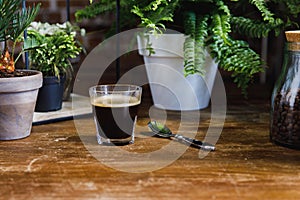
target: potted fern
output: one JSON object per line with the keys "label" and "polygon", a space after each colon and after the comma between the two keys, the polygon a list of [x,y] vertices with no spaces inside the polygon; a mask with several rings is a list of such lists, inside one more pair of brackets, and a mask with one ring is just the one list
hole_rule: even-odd
{"label": "potted fern", "polygon": [[29,136],[31,131],[33,116],[38,90],[42,84],[42,73],[37,71],[29,70],[16,69],[15,64],[20,56],[26,49],[22,47],[22,51],[18,53],[15,52],[16,47],[23,38],[23,32],[34,19],[39,9],[39,5],[26,9],[21,10],[20,7],[23,0],[2,0],[0,3],[0,41],[4,44],[1,50],[0,63],[0,114],[1,118],[0,123],[0,140],[10,140],[23,138]]}
{"label": "potted fern", "polygon": [[[274,1],[246,0],[234,1],[212,0],[200,0],[192,1],[188,0],[162,1],[158,1],[154,0],[145,5],[135,5],[132,11],[140,17],[142,26],[149,28],[151,33],[160,34],[170,22],[174,22],[179,15],[179,24],[182,25],[185,38],[183,44],[183,57],[184,75],[188,77],[191,75],[198,74],[209,83],[208,80],[212,80],[214,77],[206,77],[212,73],[207,73],[207,60],[208,62],[206,51],[214,58],[220,68],[231,72],[235,83],[242,89],[242,93],[246,95],[246,90],[249,83],[255,74],[262,71],[264,63],[261,60],[259,55],[253,50],[249,46],[245,41],[234,39],[231,33],[240,33],[252,37],[260,37],[267,36],[271,31],[280,32],[286,25],[290,25],[286,16],[279,8],[283,7],[291,15],[297,15],[299,10],[295,1]],[[238,11],[249,5],[252,11],[256,14],[255,17]],[[146,46],[150,47],[150,54],[153,42],[148,39]],[[205,102],[209,103],[209,97],[208,95]],[[207,84],[208,90],[212,87]],[[213,69],[214,65],[208,69]]]}
{"label": "potted fern", "polygon": [[[277,35],[281,30],[293,24],[292,19],[296,19],[300,11],[298,8],[298,2],[291,0],[272,0],[268,1],[258,0],[234,0],[230,1],[220,0],[157,0],[135,1],[121,0],[121,16],[127,15],[136,20],[132,15],[133,13],[140,22],[140,26],[147,28],[147,33],[159,35],[167,28],[172,28],[184,33],[183,49],[182,72],[186,76],[197,74],[203,77],[207,74],[206,65],[207,51],[212,58],[218,63],[218,67],[223,69],[232,73],[233,80],[241,89],[243,94],[246,94],[247,87],[253,78],[254,74],[263,71],[263,67],[264,63],[256,52],[250,48],[246,41],[236,39],[232,36],[238,34],[243,34],[248,37],[260,38],[266,36],[273,30]],[[98,6],[104,8],[97,13],[105,12],[115,9],[115,0],[100,0],[92,4],[90,8]],[[147,36],[144,45],[147,50],[148,55],[154,54],[153,47],[154,42],[149,40],[149,36]],[[80,11],[77,16],[84,16]],[[245,6],[248,10],[244,11]],[[135,21],[131,19],[129,22]],[[249,15],[249,8],[251,11]]]}
{"label": "potted fern", "polygon": [[36,48],[32,51],[29,52],[30,64],[31,68],[43,72],[43,85],[39,92],[35,111],[40,112],[56,111],[62,108],[63,95],[64,91],[64,86],[66,79],[66,72],[72,69],[70,59],[79,55],[82,50],[82,48],[76,40],[76,33],[77,27],[68,22],[61,24],[53,24],[37,22],[32,22],[28,29],[28,38],[27,43],[34,44]]}

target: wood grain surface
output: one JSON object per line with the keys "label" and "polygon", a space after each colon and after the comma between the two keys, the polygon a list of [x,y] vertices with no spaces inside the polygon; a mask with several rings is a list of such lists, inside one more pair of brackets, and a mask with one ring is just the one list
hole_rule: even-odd
{"label": "wood grain surface", "polygon": [[[0,142],[0,199],[7,199],[223,199],[300,199],[300,151],[289,149],[275,145],[269,142],[269,103],[265,101],[245,101],[229,102],[226,119],[222,133],[216,145],[217,150],[200,159],[199,154],[199,149],[188,147],[180,157],[166,166],[153,171],[147,171],[146,167],[158,164],[151,159],[141,162],[122,159],[112,156],[110,147],[100,147],[96,143],[95,135],[84,135],[95,130],[89,116],[83,118],[42,125],[34,126],[30,137],[20,140]],[[149,112],[151,101],[145,101],[139,110],[138,126],[136,130],[137,136],[134,144],[117,148],[133,154],[145,154],[144,158],[151,152],[160,150],[172,142],[171,140],[148,136],[150,133],[146,126],[149,119]],[[185,129],[187,133],[197,126],[197,139],[203,139],[210,120],[210,109],[205,109],[201,114],[201,119],[199,124],[184,122],[189,126]],[[179,117],[182,113],[168,111],[166,122],[175,133],[182,121]],[[94,148],[102,148],[101,159],[95,157],[92,151],[88,150],[83,142],[87,137]],[[184,145],[173,141],[174,149],[159,157],[162,161],[177,150]],[[121,171],[108,165],[124,166],[125,171]],[[126,172],[128,166],[137,173]],[[147,172],[138,172],[144,170]]]}

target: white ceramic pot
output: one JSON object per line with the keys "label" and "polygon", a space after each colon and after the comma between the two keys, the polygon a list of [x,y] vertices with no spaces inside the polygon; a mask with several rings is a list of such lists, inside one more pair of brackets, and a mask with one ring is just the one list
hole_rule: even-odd
{"label": "white ceramic pot", "polygon": [[199,75],[190,75],[185,78],[183,71],[183,45],[186,37],[182,34],[164,34],[159,36],[149,35],[148,37],[155,52],[156,53],[149,56],[149,52],[146,48],[147,38],[143,36],[138,36],[138,42],[139,54],[143,56],[151,91],[154,104],[156,107],[168,110],[193,110],[202,109],[208,107],[210,100],[210,95],[213,87],[218,65],[215,62],[207,52],[206,57],[205,67],[206,71],[206,75],[202,77]]}

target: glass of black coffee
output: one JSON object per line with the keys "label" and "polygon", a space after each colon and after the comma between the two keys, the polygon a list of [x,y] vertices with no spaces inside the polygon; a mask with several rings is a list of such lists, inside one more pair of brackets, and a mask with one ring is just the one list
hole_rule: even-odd
{"label": "glass of black coffee", "polygon": [[112,84],[110,85],[100,85],[94,86],[89,89],[90,98],[93,110],[94,118],[95,123],[97,132],[97,139],[99,144],[118,145],[123,145],[130,144],[134,142],[134,131],[137,118],[137,112],[138,106],[141,101],[142,89],[140,86],[120,84]]}

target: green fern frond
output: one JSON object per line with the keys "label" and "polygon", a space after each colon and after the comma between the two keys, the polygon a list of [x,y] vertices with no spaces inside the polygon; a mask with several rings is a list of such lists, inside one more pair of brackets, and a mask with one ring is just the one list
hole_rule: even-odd
{"label": "green fern frond", "polygon": [[134,5],[132,9],[131,8],[131,12],[141,18],[144,18],[144,14],[143,10],[139,7],[135,5]]}
{"label": "green fern frond", "polygon": [[[108,0],[104,1],[101,1],[93,3],[92,4],[87,6],[83,9],[78,10],[75,14],[76,21],[80,22],[81,21],[84,19],[90,19],[95,17],[99,15],[107,12],[114,11],[116,7],[116,1],[112,0]],[[122,0],[121,2],[123,2]]]}
{"label": "green fern frond", "polygon": [[[189,37],[185,40],[184,47],[184,72],[186,76],[192,74],[197,74],[204,75],[205,73],[204,65],[205,59],[205,46],[206,46],[205,42],[208,35],[208,29],[209,31],[208,24],[209,16],[196,16],[196,14],[192,12],[186,12],[184,19],[184,24],[185,32]],[[228,44],[227,39],[229,38],[229,34],[231,30],[230,19],[230,12],[228,7],[223,2],[217,1],[217,7],[218,13],[224,13],[221,15],[215,15],[213,16],[215,24],[215,33],[222,37],[222,41]],[[219,57],[223,54],[215,54]]]}
{"label": "green fern frond", "polygon": [[230,17],[226,15],[214,14],[212,17],[212,34],[221,37],[225,44],[230,45],[230,42],[228,41],[229,35],[230,31],[231,33]]}
{"label": "green fern frond", "polygon": [[165,29],[165,26],[161,23],[169,21],[173,22],[173,14],[175,10],[179,4],[179,0],[173,0],[172,2],[168,0],[155,0],[147,4],[147,1],[145,1],[146,5],[143,4],[138,6],[138,5],[133,6],[131,10],[132,13],[140,17],[141,21],[141,26],[150,29],[155,34],[160,33],[160,29]]}
{"label": "green fern frond", "polygon": [[204,65],[205,59],[205,41],[208,35],[208,26],[207,22],[209,18],[209,16],[198,16],[193,12],[186,12],[184,16],[184,21],[185,33],[187,36],[184,43],[184,72],[185,76],[187,76],[191,74],[198,74],[203,76],[205,73]]}
{"label": "green fern frond", "polygon": [[204,75],[205,73],[204,65],[206,57],[206,46],[205,42],[208,36],[208,24],[209,16],[207,15],[205,16],[197,16],[196,26],[195,39],[195,73],[197,74]]}
{"label": "green fern frond", "polygon": [[297,16],[300,12],[300,8],[299,3],[300,5],[299,1],[295,0],[291,0],[293,1],[286,1],[286,4],[289,10],[292,15]]}
{"label": "green fern frond", "polygon": [[195,58],[195,41],[192,37],[188,36],[185,40],[184,45],[184,72],[186,76],[195,73],[195,62],[194,64]]}
{"label": "green fern frond", "polygon": [[254,5],[255,5],[258,10],[260,11],[264,21],[269,21],[267,22],[273,23],[275,20],[273,16],[274,14],[271,12],[269,10],[266,5],[266,1],[264,0],[250,0],[249,2]]}
{"label": "green fern frond", "polygon": [[[263,70],[263,64],[261,60],[259,55],[250,48],[246,42],[237,40],[232,40],[227,33],[226,27],[228,27],[223,23],[228,23],[227,19],[217,14],[214,14],[212,23],[214,26],[212,30],[213,32],[213,36],[210,42],[210,46],[211,54],[219,62],[219,66],[225,70],[233,72],[232,76],[238,87],[242,88],[242,93],[246,95],[246,89],[254,74]],[[225,19],[225,21],[222,20]]]}
{"label": "green fern frond", "polygon": [[196,27],[196,13],[191,11],[189,12],[185,12],[184,15],[184,26],[185,34],[188,35],[193,38],[195,37]]}
{"label": "green fern frond", "polygon": [[279,34],[280,30],[282,30],[284,23],[280,18],[276,19],[273,23],[269,23],[261,22],[257,20],[253,20],[248,18],[242,17],[232,17],[231,20],[231,24],[238,33],[247,35],[253,38],[259,38],[268,36],[269,32],[270,32],[274,30],[277,36]]}
{"label": "green fern frond", "polygon": [[230,16],[230,10],[226,4],[225,5],[223,1],[217,1],[215,2],[217,7],[217,8],[220,14],[222,11],[224,14],[225,15]]}
{"label": "green fern frond", "polygon": [[214,42],[210,46],[211,51],[212,55],[218,57],[219,65],[222,68],[227,71],[233,71],[232,76],[237,86],[241,88],[243,94],[246,94],[247,87],[249,83],[252,79],[254,74],[263,71],[263,63],[261,60],[259,55],[255,52],[243,41],[230,40],[230,47],[218,36],[213,37]]}
{"label": "green fern frond", "polygon": [[145,7],[144,10],[151,11],[155,11],[161,7],[167,6],[169,3],[169,1],[167,0],[153,0],[148,4],[149,5]]}
{"label": "green fern frond", "polygon": [[[300,8],[299,4],[300,4],[299,0],[271,0],[273,1],[269,1],[265,2],[268,4],[272,4],[279,8],[277,11],[281,11],[278,16],[282,18],[283,17],[288,16],[286,17],[292,16],[296,18],[297,18],[297,16],[300,12]],[[278,14],[277,12],[276,14]]]}
{"label": "green fern frond", "polygon": [[187,36],[184,43],[184,72],[186,76],[192,74],[194,74],[195,70],[194,71],[195,67],[195,41],[196,21],[196,14],[193,12],[187,12],[185,13],[184,14],[184,23],[185,33]]}

